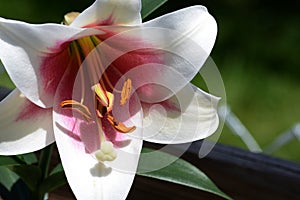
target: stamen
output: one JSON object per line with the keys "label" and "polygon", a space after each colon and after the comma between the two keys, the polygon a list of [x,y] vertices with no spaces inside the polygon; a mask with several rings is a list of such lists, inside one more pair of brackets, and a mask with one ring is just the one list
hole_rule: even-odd
{"label": "stamen", "polygon": [[110,92],[106,92],[106,93],[108,100],[109,103],[108,104],[107,111],[110,112],[111,112],[113,107],[114,95]]}
{"label": "stamen", "polygon": [[102,88],[100,84],[99,83],[95,85],[94,84],[93,88],[96,94],[96,96],[98,100],[103,106],[108,107],[109,103],[109,101],[107,97],[106,91]]}
{"label": "stamen", "polygon": [[132,83],[131,79],[128,79],[124,82],[123,87],[121,93],[121,97],[120,104],[121,106],[125,105],[130,95],[132,88]]}
{"label": "stamen", "polygon": [[98,100],[97,104],[97,108],[96,110],[98,117],[102,118],[105,114],[112,111],[113,104],[113,100],[114,98],[113,94],[104,90],[99,83],[95,85],[91,88],[95,91],[96,95],[96,99]]}
{"label": "stamen", "polygon": [[112,126],[113,126],[115,130],[121,133],[129,133],[135,130],[137,128],[134,126],[130,127],[126,127],[125,124],[124,124],[120,122],[115,121],[113,117],[114,116],[108,115],[107,114],[107,119]]}
{"label": "stamen", "polygon": [[105,142],[101,142],[101,146],[99,151],[98,149],[95,153],[96,158],[101,162],[106,161],[113,161],[117,156],[117,154],[114,148],[112,143],[108,141],[103,141]]}
{"label": "stamen", "polygon": [[96,111],[97,115],[99,118],[103,118],[103,117],[108,111],[107,112],[107,107],[103,106],[101,103],[97,103],[97,107]]}
{"label": "stamen", "polygon": [[89,111],[88,107],[74,100],[65,100],[60,103],[61,107],[67,109],[73,109],[80,113],[89,123],[92,120],[90,111]]}
{"label": "stamen", "polygon": [[70,25],[80,13],[78,12],[69,12],[71,13],[67,13],[64,17],[64,19],[62,23],[65,25]]}

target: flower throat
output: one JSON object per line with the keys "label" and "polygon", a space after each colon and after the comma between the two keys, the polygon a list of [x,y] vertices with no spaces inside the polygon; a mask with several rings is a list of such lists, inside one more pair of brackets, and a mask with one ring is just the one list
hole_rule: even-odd
{"label": "flower throat", "polygon": [[[128,127],[123,123],[116,120],[115,119],[112,113],[114,102],[114,96],[112,92],[113,91],[120,93],[121,98],[119,102],[121,106],[125,105],[128,101],[132,90],[132,83],[130,79],[125,80],[121,91],[115,89],[110,81],[100,60],[100,57],[97,53],[92,55],[92,59],[87,59],[87,64],[91,66],[92,72],[89,73],[94,81],[98,75],[101,74],[101,78],[96,80],[96,84],[91,87],[92,93],[94,94],[92,98],[96,101],[94,110],[97,115],[92,115],[90,108],[83,104],[83,99],[79,102],[73,99],[68,99],[61,102],[60,105],[63,109],[70,109],[80,114],[86,122],[95,121],[98,125],[99,129],[102,127],[102,120],[107,120],[114,130],[120,133],[129,133],[135,130],[135,126]],[[87,36],[73,41],[69,44],[69,52],[71,59],[75,59],[76,63],[80,66],[78,73],[81,73],[81,65],[85,59],[102,41],[95,35],[91,36]],[[102,130],[99,130],[100,145],[101,148],[96,155],[97,159],[101,161],[110,161],[115,159],[115,153],[112,149],[112,144],[106,144],[112,142],[106,141],[106,137]],[[69,26],[78,15],[79,13],[70,13],[65,16],[64,24]],[[84,89],[83,91],[82,98],[84,95]],[[96,116],[95,119],[91,116]],[[107,148],[111,149],[108,152]],[[109,90],[106,88],[109,87]]]}

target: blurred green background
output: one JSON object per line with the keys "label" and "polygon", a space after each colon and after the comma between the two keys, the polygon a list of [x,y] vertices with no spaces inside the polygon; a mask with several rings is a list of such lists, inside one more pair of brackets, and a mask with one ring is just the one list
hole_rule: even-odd
{"label": "blurred green background", "polygon": [[[242,0],[219,1],[215,0],[195,0],[181,1],[170,0],[144,20],[149,20],[157,16],[192,5],[205,5],[216,19],[219,27],[217,41],[211,55],[220,70],[226,87],[227,101],[232,110],[249,130],[259,145],[263,148],[272,143],[276,137],[293,126],[300,121],[300,53],[300,16],[299,11],[300,5],[298,1]],[[92,0],[54,0],[50,1],[30,0],[12,0],[0,2],[0,17],[15,19],[33,23],[53,22],[60,23],[65,13],[72,11],[81,11],[92,3]],[[274,155],[299,162],[300,158],[299,148],[300,144],[299,140],[295,139],[273,153]],[[225,126],[219,142],[245,148],[245,144]],[[9,87],[9,82],[5,75],[0,75],[0,85]]]}

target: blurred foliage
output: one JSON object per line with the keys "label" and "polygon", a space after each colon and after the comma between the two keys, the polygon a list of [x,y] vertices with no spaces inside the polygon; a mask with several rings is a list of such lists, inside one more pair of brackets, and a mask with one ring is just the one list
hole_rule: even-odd
{"label": "blurred foliage", "polygon": [[[204,5],[215,18],[218,24],[218,34],[215,46],[211,54],[221,73],[225,84],[227,96],[227,101],[233,111],[240,119],[253,135],[261,147],[264,147],[271,143],[280,134],[285,131],[298,122],[300,122],[300,66],[300,58],[298,55],[300,48],[300,25],[299,27],[300,15],[299,10],[300,6],[299,2],[289,0],[284,2],[267,0],[235,0],[231,1],[203,0],[191,0],[187,1],[169,1],[159,9],[159,11],[147,18],[147,20],[165,13],[177,10],[183,7],[194,5]],[[295,140],[290,143],[282,147],[275,155],[291,160],[300,161],[300,155],[298,151],[300,145],[299,141]],[[246,148],[246,147],[238,137],[233,135],[227,127],[224,127],[220,140],[220,142]]]}
{"label": "blurred foliage", "polygon": [[[218,23],[218,35],[216,43],[211,55],[222,74],[227,94],[227,101],[230,105],[232,110],[241,120],[254,136],[260,145],[264,147],[272,142],[276,136],[288,129],[300,120],[300,78],[300,57],[298,57],[300,40],[300,15],[299,11],[300,3],[296,1],[246,0],[219,1],[215,0],[198,0],[178,1],[170,0],[144,20],[149,20],[160,15],[192,5],[205,5]],[[34,23],[53,22],[60,23],[65,13],[72,11],[81,11],[93,2],[92,0],[79,0],[75,1],[67,0],[40,1],[36,0],[11,0],[0,4],[0,16]],[[298,152],[300,141],[293,141],[274,154],[294,161],[300,161],[300,156]],[[225,127],[219,142],[245,147],[242,142]]]}

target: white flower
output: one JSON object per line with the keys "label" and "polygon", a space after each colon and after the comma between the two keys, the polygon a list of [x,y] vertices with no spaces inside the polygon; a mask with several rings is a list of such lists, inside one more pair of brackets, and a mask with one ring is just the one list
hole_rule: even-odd
{"label": "white flower", "polygon": [[[70,13],[65,16],[64,24],[46,24],[36,25],[0,18],[0,58],[17,88],[5,99],[0,104],[0,155],[20,154],[36,151],[56,141],[69,184],[78,199],[125,199],[133,181],[143,140],[167,144],[189,142],[207,137],[215,131],[219,123],[216,110],[217,98],[203,92],[189,83],[205,61],[213,46],[217,31],[216,22],[203,6],[188,7],[142,24],[140,14],[141,4],[140,0],[97,0],[94,4],[81,13]],[[101,168],[111,166],[111,172],[101,174]],[[177,54],[186,55],[188,62],[182,61]],[[115,58],[112,63],[107,64],[103,58]],[[98,54],[94,50],[100,46],[102,53]],[[174,36],[182,36],[181,40],[174,40]],[[163,88],[154,84],[163,84]]]}

